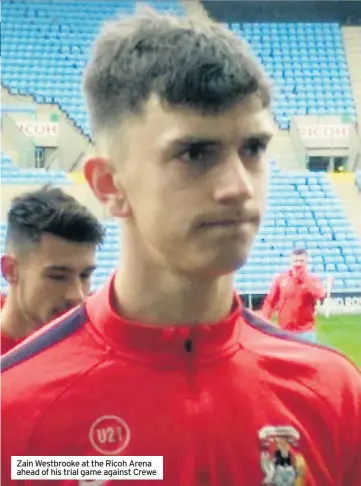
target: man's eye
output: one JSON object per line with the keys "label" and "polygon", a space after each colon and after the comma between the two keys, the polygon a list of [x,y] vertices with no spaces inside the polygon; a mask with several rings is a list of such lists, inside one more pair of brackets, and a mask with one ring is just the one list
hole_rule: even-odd
{"label": "man's eye", "polygon": [[193,163],[202,162],[205,158],[207,155],[207,150],[202,147],[192,147],[182,154],[181,155],[181,160],[188,163]]}
{"label": "man's eye", "polygon": [[61,281],[66,279],[67,278],[63,275],[48,275],[48,278],[52,280]]}
{"label": "man's eye", "polygon": [[248,157],[257,157],[261,156],[265,152],[267,147],[267,143],[263,141],[259,140],[251,140],[250,142],[245,145],[241,151],[243,156]]}

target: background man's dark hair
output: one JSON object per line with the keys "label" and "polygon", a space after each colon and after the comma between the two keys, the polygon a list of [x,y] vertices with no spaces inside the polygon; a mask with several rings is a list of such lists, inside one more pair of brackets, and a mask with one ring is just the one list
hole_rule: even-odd
{"label": "background man's dark hair", "polygon": [[29,243],[38,243],[42,235],[46,233],[74,242],[102,245],[104,237],[104,228],[94,215],[84,206],[78,203],[75,199],[58,188],[46,186],[38,190],[21,195],[13,199],[11,206],[8,212],[8,222],[6,244],[14,246]]}
{"label": "background man's dark hair", "polygon": [[303,248],[295,248],[292,252],[292,254],[297,256],[302,255],[306,255],[307,257],[307,251]]}
{"label": "background man's dark hair", "polygon": [[242,40],[219,24],[196,22],[184,17],[174,17],[143,8],[135,16],[106,24],[94,44],[92,55],[84,75],[84,88],[93,132],[95,136],[100,132],[116,127],[126,114],[141,112],[143,106],[152,94],[158,95],[162,101],[172,106],[186,106],[205,112],[217,112],[229,108],[237,101],[251,94],[257,93],[266,108],[270,103],[270,92],[267,78],[253,55]]}

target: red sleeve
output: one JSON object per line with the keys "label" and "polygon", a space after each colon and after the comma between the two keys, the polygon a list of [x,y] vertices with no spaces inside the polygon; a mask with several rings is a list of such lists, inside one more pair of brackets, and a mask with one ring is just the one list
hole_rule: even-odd
{"label": "red sleeve", "polygon": [[272,284],[269,292],[265,299],[261,308],[261,314],[267,319],[271,319],[272,316],[277,307],[279,299],[280,293],[280,286],[279,284],[280,276],[277,276],[274,280]]}
{"label": "red sleeve", "polygon": [[5,354],[22,341],[20,339],[16,340],[7,336],[1,332],[0,336],[0,340],[1,344],[0,343],[0,348],[1,356]]}
{"label": "red sleeve", "polygon": [[340,452],[342,458],[341,463],[343,465],[344,473],[342,484],[349,486],[361,486],[361,374],[358,370],[352,369],[344,383],[340,398],[342,402],[343,414],[341,421],[341,432],[343,435],[343,446]]}
{"label": "red sleeve", "polygon": [[326,297],[327,293],[321,281],[318,277],[308,274],[310,275],[306,275],[304,282],[304,285],[306,285],[308,291],[314,299],[321,300],[322,300]]}
{"label": "red sleeve", "polygon": [[[18,380],[17,371],[14,369],[2,373],[1,378],[1,465],[1,484],[5,486],[12,484],[20,484],[22,481],[11,481],[11,456],[18,455],[30,455],[26,448],[27,440],[34,423],[33,416],[35,410],[30,406],[31,402],[26,395],[19,400],[14,400],[14,393],[16,394],[18,386],[17,387]],[[12,381],[15,376],[15,387],[12,386]],[[24,376],[23,380],[27,379]]]}

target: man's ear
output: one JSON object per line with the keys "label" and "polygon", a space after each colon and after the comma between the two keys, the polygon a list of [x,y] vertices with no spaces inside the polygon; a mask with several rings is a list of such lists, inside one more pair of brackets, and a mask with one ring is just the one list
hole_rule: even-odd
{"label": "man's ear", "polygon": [[121,218],[129,217],[131,210],[123,188],[118,184],[116,182],[114,171],[110,163],[106,159],[98,157],[92,157],[85,162],[83,168],[84,175],[95,196],[106,206],[111,216]]}
{"label": "man's ear", "polygon": [[1,258],[1,270],[3,278],[6,280],[9,285],[15,285],[18,281],[19,276],[18,265],[16,258],[10,255],[5,254]]}

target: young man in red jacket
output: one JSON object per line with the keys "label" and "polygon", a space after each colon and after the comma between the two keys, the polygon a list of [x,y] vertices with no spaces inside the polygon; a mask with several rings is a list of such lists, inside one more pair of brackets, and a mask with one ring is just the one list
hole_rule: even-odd
{"label": "young man in red jacket", "polygon": [[7,223],[6,246],[5,252],[1,257],[1,269],[3,277],[8,282],[9,290],[7,297],[2,296],[1,311],[1,354],[5,354],[35,330],[59,315],[81,303],[88,294],[95,265],[96,248],[103,242],[104,227],[89,210],[59,188],[47,186],[40,189],[20,195],[12,201],[8,212]]}
{"label": "young man in red jacket", "polygon": [[[245,264],[266,207],[269,164],[265,151],[273,130],[268,84],[262,70],[239,38],[218,25],[153,13],[138,15],[108,24],[97,40],[85,76],[85,90],[97,154],[86,162],[84,170],[88,183],[113,216],[122,220],[121,262],[103,289],[65,316],[46,326],[2,359],[2,486],[44,485],[42,478],[33,480],[26,476],[10,480],[11,456],[96,456],[122,463],[123,456],[164,456],[162,486],[342,486],[361,485],[361,378],[355,367],[338,353],[297,340],[243,308],[233,288],[235,270]],[[153,486],[154,480],[134,474],[131,480],[114,466],[107,477],[53,477],[52,486],[85,486],[90,478],[99,486]]]}
{"label": "young man in red jacket", "polygon": [[298,336],[316,343],[315,320],[315,310],[317,301],[325,299],[327,292],[319,278],[315,275],[310,273],[307,268],[308,260],[308,256],[306,250],[302,249],[295,249],[292,254],[292,265],[290,270],[284,273],[277,275],[265,300],[261,309],[261,313],[266,319],[271,319],[273,314],[277,311],[278,315],[278,323],[281,328],[285,330],[295,332]]}

